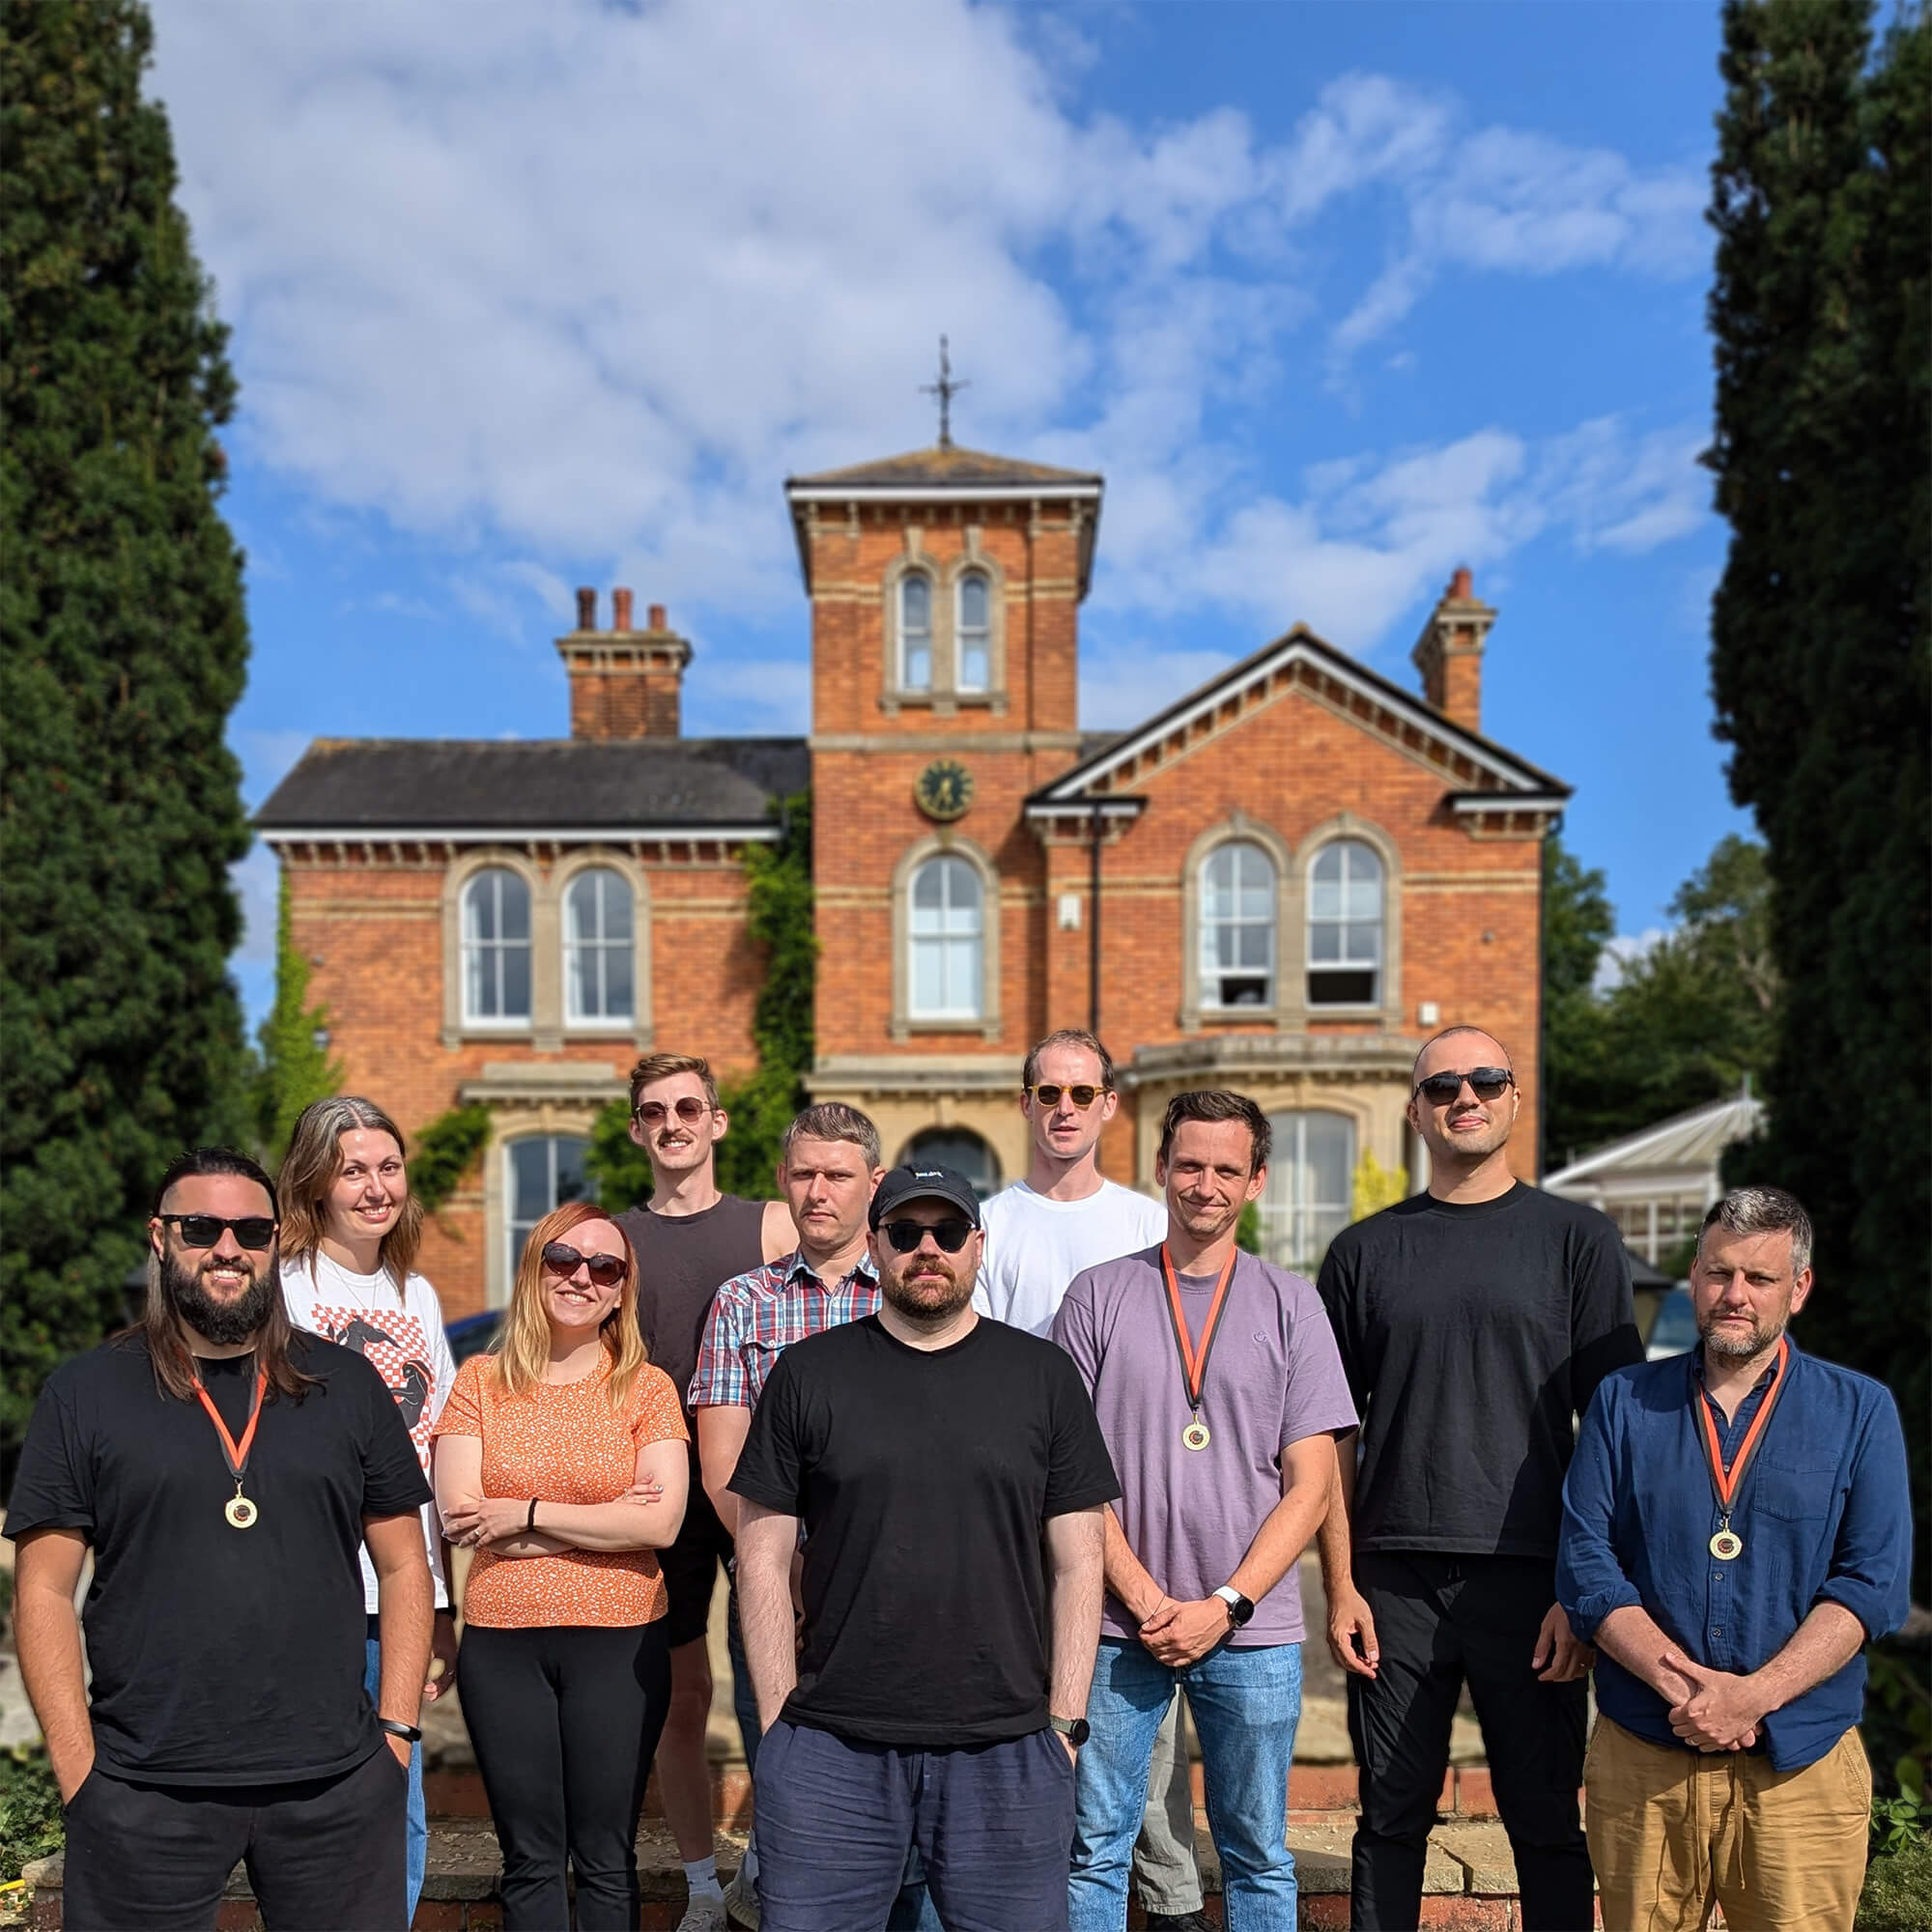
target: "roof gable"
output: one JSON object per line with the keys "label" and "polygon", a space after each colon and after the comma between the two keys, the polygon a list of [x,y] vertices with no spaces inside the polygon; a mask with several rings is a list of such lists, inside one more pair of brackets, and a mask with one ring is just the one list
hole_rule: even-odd
{"label": "roof gable", "polygon": [[1451,785],[1454,809],[1478,808],[1501,794],[1519,809],[1559,810],[1572,791],[1563,781],[1437,712],[1417,695],[1405,690],[1298,624],[1284,636],[1189,693],[1142,725],[1129,730],[1035,794],[1036,805],[1061,805],[1114,793],[1167,767],[1292,692],[1299,692],[1399,751],[1435,766]]}
{"label": "roof gable", "polygon": [[889,492],[910,488],[1013,487],[1057,494],[1096,494],[1103,483],[1100,476],[969,449],[949,443],[786,480],[787,495],[823,491]]}

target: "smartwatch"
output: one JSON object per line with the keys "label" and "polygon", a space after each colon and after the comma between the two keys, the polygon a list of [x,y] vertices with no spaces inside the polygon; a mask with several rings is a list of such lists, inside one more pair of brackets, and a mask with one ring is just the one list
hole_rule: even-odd
{"label": "smartwatch", "polygon": [[1237,1630],[1246,1626],[1255,1613],[1255,1604],[1230,1585],[1218,1586],[1211,1594],[1225,1603],[1228,1607],[1232,1629]]}
{"label": "smartwatch", "polygon": [[1087,1744],[1091,1734],[1090,1724],[1084,1717],[1077,1719],[1066,1719],[1050,1715],[1048,1721],[1050,1728],[1062,1734],[1077,1748]]}

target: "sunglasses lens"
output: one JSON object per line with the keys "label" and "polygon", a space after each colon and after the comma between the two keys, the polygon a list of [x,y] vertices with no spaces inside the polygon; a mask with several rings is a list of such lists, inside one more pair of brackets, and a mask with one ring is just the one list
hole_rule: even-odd
{"label": "sunglasses lens", "polygon": [[[674,1103],[674,1110],[679,1120],[687,1123],[696,1123],[709,1110],[705,1102],[688,1095]],[[647,1126],[657,1126],[666,1122],[671,1110],[663,1102],[644,1102],[636,1109],[638,1119]]]}
{"label": "sunglasses lens", "polygon": [[264,1217],[248,1217],[230,1223],[237,1240],[243,1248],[253,1251],[267,1250],[273,1238],[275,1226],[274,1220]]}
{"label": "sunglasses lens", "polygon": [[561,1274],[567,1275],[574,1272],[583,1260],[577,1250],[566,1244],[558,1242],[549,1242],[543,1248],[541,1257],[545,1265]]}
{"label": "sunglasses lens", "polygon": [[186,1244],[195,1247],[211,1247],[218,1241],[225,1223],[217,1217],[210,1215],[188,1215],[180,1218],[177,1223],[183,1239]]}
{"label": "sunglasses lens", "polygon": [[1510,1084],[1510,1076],[1505,1070],[1493,1068],[1479,1068],[1468,1076],[1471,1087],[1478,1098],[1486,1102],[1498,1098]]}
{"label": "sunglasses lens", "polygon": [[1474,1069],[1466,1074],[1445,1072],[1429,1076],[1418,1084],[1419,1090],[1433,1104],[1444,1105],[1456,1100],[1465,1081],[1479,1100],[1489,1102],[1500,1097],[1511,1083],[1511,1074],[1505,1069],[1485,1067]]}
{"label": "sunglasses lens", "polygon": [[931,1226],[908,1220],[887,1223],[883,1230],[893,1249],[899,1254],[909,1254],[918,1248],[925,1235],[931,1234],[940,1250],[949,1254],[958,1253],[973,1231],[972,1225],[964,1220],[950,1219]]}
{"label": "sunglasses lens", "polygon": [[1076,1107],[1083,1110],[1091,1106],[1098,1095],[1101,1090],[1090,1085],[1062,1086],[1055,1084],[1038,1084],[1034,1090],[1037,1100],[1047,1108],[1056,1108],[1064,1096],[1070,1097]]}

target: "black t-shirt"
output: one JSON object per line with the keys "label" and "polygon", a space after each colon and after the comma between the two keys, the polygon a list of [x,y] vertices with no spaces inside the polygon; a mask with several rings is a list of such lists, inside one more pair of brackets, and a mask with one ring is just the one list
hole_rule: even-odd
{"label": "black t-shirt", "polygon": [[725,1194],[710,1208],[686,1216],[666,1216],[641,1208],[627,1210],[615,1217],[633,1245],[639,1264],[639,1310],[640,1325],[651,1362],[669,1377],[683,1405],[696,1366],[707,1318],[718,1290],[724,1282],[762,1264],[762,1219],[767,1204]]}
{"label": "black t-shirt", "polygon": [[1122,1493],[1094,1408],[1070,1358],[1051,1343],[985,1319],[952,1346],[925,1352],[895,1340],[872,1315],[793,1345],[779,1358],[757,1406],[730,1488],[755,1504],[804,1520],[805,1643],[786,1720],[905,1749],[949,1749],[1008,1740],[1040,1730],[1048,1716],[1049,1605],[1041,1543],[1047,1519],[1109,1502]]}
{"label": "black t-shirt", "polygon": [[[379,1374],[361,1354],[297,1332],[291,1358],[322,1380],[299,1400],[265,1398],[243,1487],[261,1512],[254,1525],[238,1531],[222,1516],[236,1490],[213,1423],[199,1404],[161,1393],[140,1336],[122,1337],[64,1364],[47,1379],[30,1423],[8,1512],[7,1536],[53,1526],[85,1531],[96,1564],[83,1610],[97,1761],[107,1775],[171,1785],[237,1785],[328,1776],[360,1765],[383,1742],[363,1682],[367,1630],[358,1556],[364,1517],[412,1516],[431,1495],[406,1426]],[[239,1444],[253,1392],[253,1354],[201,1361],[205,1386]]]}
{"label": "black t-shirt", "polygon": [[1643,1358],[1634,1318],[1629,1257],[1611,1222],[1595,1210],[1520,1183],[1492,1202],[1454,1206],[1421,1193],[1342,1232],[1329,1248],[1318,1281],[1363,1424],[1352,1534],[1357,1548],[1554,1557],[1563,1482],[1574,1445],[1574,1424],[1606,1373]]}

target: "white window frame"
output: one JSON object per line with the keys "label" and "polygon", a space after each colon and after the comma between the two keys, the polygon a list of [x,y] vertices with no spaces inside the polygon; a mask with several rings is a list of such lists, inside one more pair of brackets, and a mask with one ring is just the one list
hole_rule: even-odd
{"label": "white window frame", "polygon": [[[954,687],[961,695],[982,696],[990,692],[993,679],[993,607],[994,587],[989,572],[976,566],[961,573],[954,586]],[[969,627],[966,617],[965,604],[969,585],[977,585],[984,600],[982,623]],[[978,648],[983,669],[977,681],[969,679],[966,668],[969,648]]]}
{"label": "white window frame", "polygon": [[[629,880],[612,867],[591,866],[580,868],[563,881],[560,895],[566,1025],[576,1029],[631,1029],[635,1023],[638,991],[635,960],[638,908]],[[610,961],[613,954],[622,959],[632,981],[629,1005],[621,1011],[611,1006],[608,988]],[[579,892],[588,886],[594,889],[596,931],[589,939],[575,930],[575,902]],[[580,964],[587,953],[594,969],[597,996],[596,1009],[587,1011],[580,1009]],[[627,929],[620,938],[608,935],[611,894],[622,895]]]}
{"label": "white window frame", "polygon": [[[1349,1224],[1352,1211],[1353,1172],[1358,1156],[1358,1123],[1350,1115],[1332,1109],[1303,1108],[1270,1116],[1273,1144],[1266,1187],[1262,1200],[1263,1246],[1267,1259],[1313,1276],[1336,1233]],[[1324,1202],[1308,1199],[1313,1169],[1307,1155],[1308,1129],[1313,1122],[1339,1124],[1345,1135],[1344,1196],[1337,1202]],[[1317,1247],[1309,1236],[1311,1221],[1319,1215],[1332,1221],[1327,1237]]]}
{"label": "white window frame", "polygon": [[[897,689],[909,695],[930,696],[935,688],[935,624],[936,586],[932,578],[923,570],[908,570],[900,577],[895,587],[896,611]],[[917,628],[911,624],[907,606],[910,589],[916,583],[923,589],[925,599],[925,622]],[[921,639],[926,668],[923,678],[916,681],[911,674],[911,648],[914,639]]]}
{"label": "white window frame", "polygon": [[[960,854],[941,851],[923,859],[912,872],[906,886],[907,980],[907,1014],[912,1023],[926,1025],[944,1021],[979,1026],[985,1016],[984,985],[987,954],[986,886],[977,867]],[[961,878],[971,883],[974,922],[971,931],[948,931],[943,923],[937,932],[920,931],[919,883],[932,867],[939,867],[942,882]],[[921,948],[941,948],[943,992],[953,993],[953,953],[970,941],[972,966],[968,975],[971,1005],[945,1004],[929,1009],[919,1004]],[[939,912],[943,923],[954,909],[950,883],[943,885]]]}
{"label": "white window frame", "polygon": [[[1327,840],[1307,860],[1306,874],[1304,1001],[1310,1013],[1380,1009],[1384,998],[1387,944],[1388,867],[1381,854],[1365,838],[1345,837]],[[1348,910],[1349,890],[1354,881],[1351,854],[1361,856],[1374,868],[1378,906],[1373,921],[1350,916]],[[1317,915],[1317,870],[1329,854],[1342,854],[1342,911],[1332,915]],[[1371,975],[1371,986],[1366,998],[1323,999],[1317,997],[1317,975],[1359,974],[1365,970]],[[1374,957],[1368,966],[1348,956],[1348,932],[1369,926],[1374,932]],[[1318,928],[1337,928],[1342,934],[1340,959],[1317,962],[1314,938]]]}
{"label": "white window frame", "polygon": [[[557,1198],[558,1168],[557,1155],[559,1141],[572,1140],[582,1150],[588,1149],[589,1136],[554,1130],[522,1135],[505,1142],[502,1150],[503,1169],[503,1221],[505,1251],[505,1306],[513,1291],[524,1243],[543,1216],[561,1204]],[[542,1143],[547,1149],[547,1173],[546,1191],[550,1205],[532,1220],[522,1221],[518,1219],[517,1150]]]}
{"label": "white window frame", "polygon": [[[1216,844],[1201,861],[1198,930],[1201,1010],[1220,1014],[1273,1013],[1279,994],[1279,915],[1280,874],[1272,855],[1256,839],[1236,837]],[[1226,926],[1240,930],[1263,927],[1268,936],[1264,997],[1258,1002],[1221,1003],[1220,990],[1221,978],[1258,978],[1253,971],[1239,967],[1223,968],[1216,963],[1215,935]],[[1266,912],[1261,916],[1247,916],[1238,912],[1241,854],[1251,854],[1267,871]],[[1209,910],[1210,872],[1225,861],[1234,861],[1236,912],[1228,918],[1215,918]]]}
{"label": "white window frame", "polygon": [[[466,1029],[526,1032],[531,1028],[536,998],[533,934],[536,895],[521,870],[494,864],[480,868],[464,881],[460,904],[461,966],[463,1023]],[[518,949],[525,957],[526,1006],[521,1013],[501,1011],[504,953]],[[519,939],[502,936],[502,881],[511,880],[524,894],[524,935]],[[487,888],[494,888],[496,937],[482,938],[471,931],[471,908],[478,892]],[[498,1011],[477,1010],[478,968],[493,968]]]}

